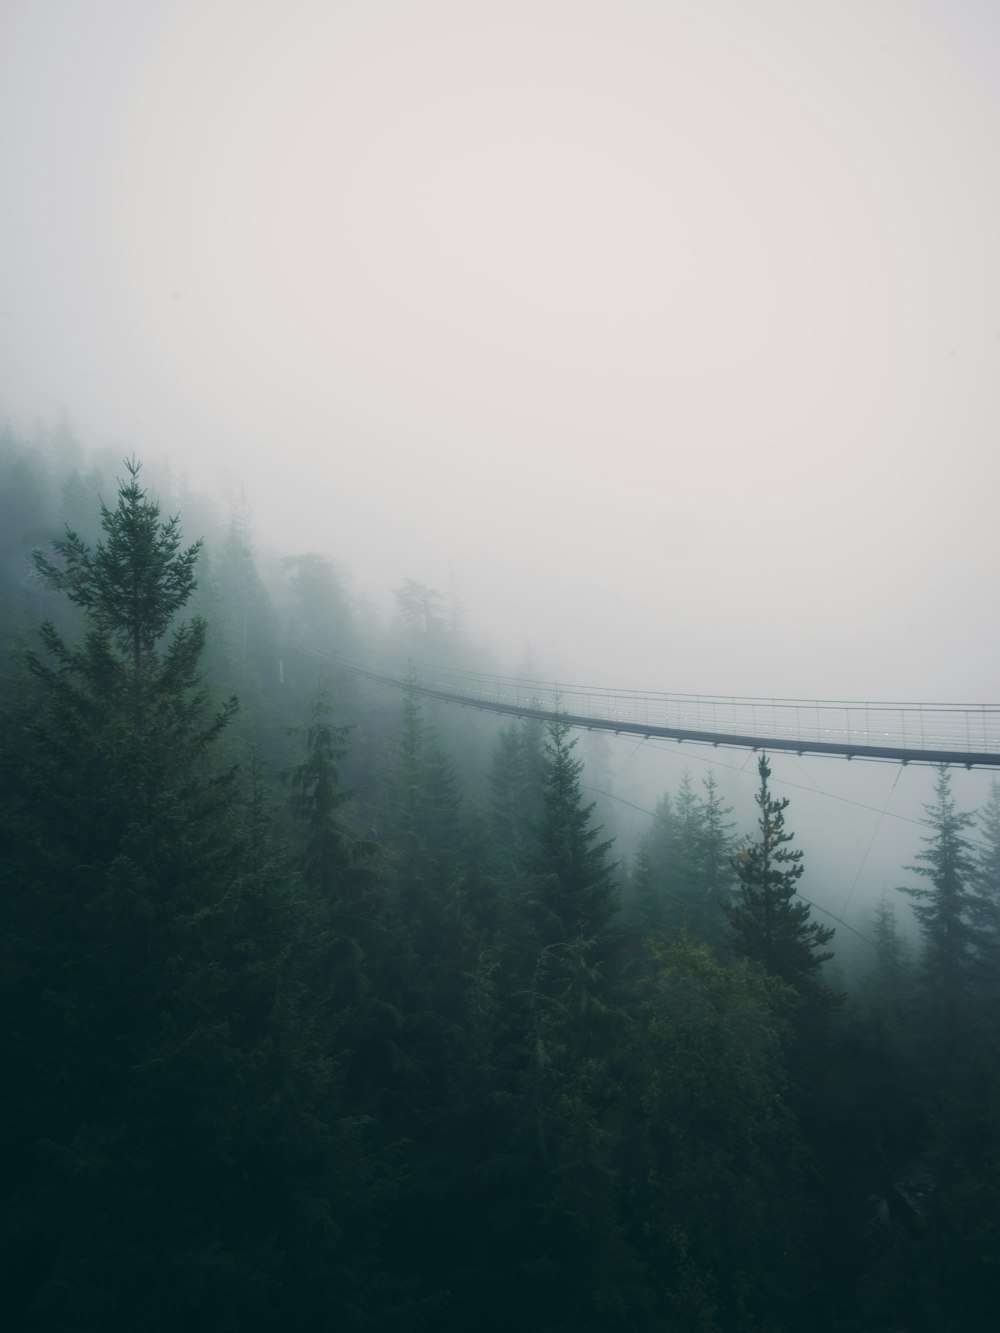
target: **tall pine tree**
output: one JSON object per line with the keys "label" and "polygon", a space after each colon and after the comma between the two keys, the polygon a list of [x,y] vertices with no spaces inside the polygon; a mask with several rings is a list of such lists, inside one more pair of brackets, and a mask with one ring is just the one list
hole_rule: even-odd
{"label": "tall pine tree", "polygon": [[921,877],[924,885],[900,887],[910,898],[923,936],[925,977],[932,1008],[933,1022],[947,1052],[954,1053],[964,1034],[968,994],[973,975],[977,933],[974,920],[978,904],[974,889],[977,867],[966,832],[973,823],[973,814],[957,809],[947,768],[941,765],[937,772],[934,802],[924,808],[932,832],[923,839],[925,846],[907,870]]}
{"label": "tall pine tree", "polygon": [[354,1318],[365,1302],[368,1224],[358,1122],[337,1111],[337,1077],[316,1036],[316,1014],[295,971],[299,924],[255,794],[245,811],[234,771],[215,769],[212,747],[235,710],[235,701],[215,712],[198,678],[205,623],[173,624],[194,588],[199,543],[182,550],[178,519],[162,520],[130,460],[115,508],[101,507],[103,537],[93,549],[71,531],[36,563],[42,578],[81,607],[85,630],[81,644],[69,644],[50,623],[41,628],[43,651],[30,655],[26,700],[2,731],[0,765],[9,795],[2,815],[10,849],[2,898],[3,1063],[18,1091],[3,1101],[3,1175],[8,1184],[0,1221],[7,1309],[17,1327],[28,1329],[261,1329]]}
{"label": "tall pine tree", "polygon": [[789,846],[795,836],[784,829],[784,812],[789,803],[788,798],[774,798],[768,785],[772,770],[764,753],[757,764],[761,783],[755,797],[759,812],[759,837],[743,846],[734,863],[739,887],[734,901],[727,906],[731,945],[736,955],[758,963],[791,987],[810,1008],[825,1008],[833,1002],[834,994],[819,980],[820,967],[833,954],[823,950],[835,932],[812,921],[809,904],[797,896],[797,884],[804,871],[802,851]]}

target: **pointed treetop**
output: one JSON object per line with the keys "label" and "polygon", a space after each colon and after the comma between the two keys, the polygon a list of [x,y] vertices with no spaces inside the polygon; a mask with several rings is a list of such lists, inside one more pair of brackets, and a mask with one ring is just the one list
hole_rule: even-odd
{"label": "pointed treetop", "polygon": [[138,480],[141,464],[134,457],[124,460],[129,479],[119,481],[118,503],[113,511],[101,500],[101,526],[105,535],[92,551],[75,532],[67,530],[65,539],[53,544],[61,562],[55,563],[38,550],[33,553],[34,566],[49,585],[65,593],[100,631],[112,635],[123,649],[137,656],[151,652],[196,586],[194,569],[202,544],[200,540],[181,552],[179,516],[161,523],[159,506],[150,500]]}

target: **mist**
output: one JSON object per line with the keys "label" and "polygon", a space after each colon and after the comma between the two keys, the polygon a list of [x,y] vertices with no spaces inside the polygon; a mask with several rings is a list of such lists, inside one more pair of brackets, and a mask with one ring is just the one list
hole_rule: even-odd
{"label": "mist", "polygon": [[[280,673],[301,701],[323,675],[294,606],[295,557],[315,555],[338,632],[350,625],[350,651],[599,688],[777,699],[989,703],[997,699],[996,498],[1000,484],[1000,9],[976,0],[848,0],[836,6],[684,0],[291,0],[282,7],[222,0],[155,5],[7,1],[0,18],[0,454],[27,458],[47,478],[46,523],[4,537],[5,588],[19,636],[49,611],[29,561],[61,536],[54,498],[74,467],[111,504],[125,460],[135,456],[192,541],[207,532],[204,599],[224,623],[225,531],[238,532],[270,657],[252,676],[250,611],[210,662],[209,678],[225,690],[224,653],[248,690],[250,720],[232,747],[270,746],[276,772],[290,746],[260,703]],[[932,835],[936,774],[929,766],[775,753],[770,778],[806,867],[797,891],[835,935],[833,973],[855,999],[878,948],[874,913],[887,898],[915,956],[924,936],[903,887]],[[580,731],[581,781],[625,884],[637,882],[661,798],[713,780],[739,844],[754,842],[760,777],[756,751]],[[400,696],[353,679],[342,705],[360,739],[352,767],[359,838],[382,825],[380,797]],[[488,771],[502,722],[427,702],[470,798],[489,805]],[[407,632],[398,594],[411,580],[435,594],[453,637]],[[994,774],[985,766],[950,772],[956,807],[971,816],[987,806]]]}
{"label": "mist", "polygon": [[295,4],[281,12],[217,2],[157,13],[107,1],[94,7],[9,5],[3,18],[0,173],[9,200],[0,235],[5,271],[0,309],[0,403],[22,425],[66,411],[82,437],[159,457],[222,497],[245,490],[260,537],[281,549],[306,546],[347,561],[361,590],[377,600],[407,576],[458,595],[478,630],[513,656],[527,643],[560,677],[647,688],[803,697],[990,699],[998,644],[990,604],[998,358],[996,16],[984,5],[893,4],[802,15],[789,5],[603,5]]}
{"label": "mist", "polygon": [[[780,697],[991,701],[998,653],[992,508],[998,463],[1000,337],[998,17],[982,4],[847,5],[808,16],[787,5],[446,4],[414,5],[173,6],[159,13],[120,3],[6,7],[0,49],[0,178],[13,205],[0,220],[0,408],[19,429],[64,414],[87,443],[159,460],[222,505],[248,505],[258,542],[279,553],[314,550],[333,558],[379,614],[391,615],[393,590],[412,577],[464,606],[467,630],[513,667],[529,656],[547,678],[617,687]],[[801,759],[788,780],[838,792],[803,827],[834,825],[846,876],[866,837],[845,800],[883,807],[886,779]],[[892,795],[897,812],[918,818],[928,784],[907,773]],[[890,872],[866,863],[873,889]]]}

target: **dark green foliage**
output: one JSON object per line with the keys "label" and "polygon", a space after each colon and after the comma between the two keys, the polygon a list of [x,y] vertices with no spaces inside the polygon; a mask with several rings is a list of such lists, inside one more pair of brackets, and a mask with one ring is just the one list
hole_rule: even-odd
{"label": "dark green foliage", "polygon": [[540,947],[563,947],[581,941],[604,941],[619,904],[613,864],[609,860],[610,841],[600,839],[600,831],[591,824],[592,804],[583,803],[580,781],[582,762],[574,757],[575,740],[569,740],[570,725],[558,717],[547,725],[542,768],[542,815],[536,831],[535,850],[527,862],[536,881],[528,903]]}
{"label": "dark green foliage", "polygon": [[805,1194],[808,1154],[785,1096],[788,1078],[784,1048],[790,1038],[790,996],[779,982],[744,964],[728,969],[713,960],[707,950],[678,937],[667,947],[653,946],[642,986],[629,1064],[627,1162],[630,1185],[629,1231],[650,1276],[657,1319],[650,1327],[708,1330],[799,1329],[797,1274],[807,1245]]}
{"label": "dark green foliage", "polygon": [[[323,1014],[323,1040],[339,1051],[350,1049],[363,1060],[373,1058],[372,1043],[384,1040],[387,1017],[390,1030],[396,1024],[376,1002],[372,983],[385,942],[385,905],[376,866],[379,849],[375,842],[356,833],[347,818],[351,794],[342,785],[339,766],[348,751],[349,728],[332,723],[333,708],[327,690],[321,687],[313,697],[303,760],[291,772],[290,808],[297,827],[297,863],[304,888],[303,905],[307,935],[297,967]],[[353,1075],[358,1073],[353,1060],[348,1063]]]}
{"label": "dark green foliage", "polygon": [[306,736],[306,756],[291,774],[291,807],[293,814],[304,826],[305,836],[302,852],[302,867],[305,879],[330,903],[343,895],[360,856],[374,849],[360,848],[343,826],[343,809],[351,795],[341,785],[339,765],[348,751],[348,727],[334,725],[331,719],[333,710],[327,690],[321,688],[313,697],[310,722]]}
{"label": "dark green foliage", "polygon": [[252,740],[268,758],[281,756],[278,720],[282,709],[281,658],[275,613],[255,560],[248,514],[244,509],[233,514],[223,540],[208,547],[202,558],[202,588],[198,608],[211,623],[212,632],[204,660],[206,678],[220,689],[237,690],[243,706],[242,742],[251,739],[246,730],[253,727]]}
{"label": "dark green foliage", "polygon": [[457,889],[458,875],[457,861],[459,817],[459,796],[453,767],[425,718],[420,698],[412,681],[404,694],[402,727],[389,784],[383,831],[385,836],[387,860],[392,871],[398,908],[407,924],[408,944],[413,951],[409,966],[426,978],[454,966],[458,936],[462,928],[463,909]]}
{"label": "dark green foliage", "polygon": [[214,713],[196,678],[205,629],[198,621],[166,631],[193,588],[197,545],[181,553],[177,520],[164,524],[136,481],[138,466],[131,464],[115,510],[101,510],[105,539],[94,552],[71,534],[55,548],[63,564],[40,558],[39,571],[82,606],[87,626],[83,644],[71,648],[49,624],[42,632],[44,653],[30,656],[31,680],[4,736],[5,828],[14,849],[3,884],[4,1061],[17,1093],[4,1101],[5,1295],[18,1328],[262,1328],[319,1316],[360,1318],[370,1221],[360,1119],[335,1109],[339,1072],[315,1039],[314,1020],[289,969],[303,942],[301,916],[283,896],[280,859],[269,850],[258,791],[245,818],[233,771],[213,772],[209,752],[236,705]]}
{"label": "dark green foliage", "polygon": [[628,893],[624,904],[627,917],[642,939],[660,938],[683,921],[683,902],[675,887],[673,868],[678,866],[681,857],[678,825],[671,796],[665,792],[657,801],[652,825],[640,843],[628,884]]}
{"label": "dark green foliage", "polygon": [[543,811],[542,797],[544,781],[543,732],[540,722],[528,719],[500,729],[491,761],[490,780],[494,832],[503,862],[512,872],[524,871],[531,854]]}
{"label": "dark green foliage", "polygon": [[714,775],[709,772],[703,783],[704,797],[700,799],[696,829],[695,891],[691,918],[692,928],[697,937],[719,950],[724,944],[726,918],[725,910],[731,899],[734,885],[733,854],[735,846],[734,824],[726,818],[731,812],[731,808],[723,804]]}
{"label": "dark green foliage", "polygon": [[140,678],[146,658],[150,657],[178,611],[190,597],[195,585],[194,568],[202,542],[180,552],[179,517],[161,524],[159,508],[138,484],[139,463],[126,459],[129,480],[120,484],[118,506],[112,511],[101,501],[100,508],[104,537],[92,552],[78,535],[68,530],[65,539],[54,543],[59,564],[37,551],[35,565],[44,579],[85,611],[91,628],[112,639],[127,656],[135,676]]}
{"label": "dark green foliage", "polygon": [[788,847],[795,835],[784,831],[784,812],[790,801],[772,797],[768,784],[771,771],[765,755],[757,763],[761,783],[755,798],[759,809],[759,839],[745,845],[734,862],[739,885],[735,901],[726,908],[730,924],[730,943],[737,956],[758,963],[793,989],[808,1008],[823,1010],[835,1002],[833,994],[817,976],[823,963],[833,955],[822,948],[832,939],[835,932],[812,921],[809,904],[797,896],[797,884],[804,871],[802,851]]}
{"label": "dark green foliage", "polygon": [[735,847],[728,807],[723,806],[715,779],[710,773],[704,782],[704,797],[696,793],[686,772],[675,801],[665,794],[657,803],[653,825],[640,846],[629,894],[629,915],[644,937],[662,936],[667,931],[681,927],[719,952],[725,950],[725,909],[729,902],[735,877],[732,864]]}
{"label": "dark green foliage", "polygon": [[970,920],[976,931],[976,957],[973,981],[980,1022],[989,1031],[996,1033],[1000,1028],[1000,783],[993,781],[989,796],[978,816],[978,842],[972,879],[973,900],[970,906]]}
{"label": "dark green foliage", "polygon": [[56,524],[56,503],[50,477],[40,458],[21,444],[5,429],[0,429],[0,671],[6,672],[14,665],[10,651],[16,638],[23,640],[34,633],[40,619],[55,614],[51,596],[36,574],[29,554],[35,545],[45,540]]}
{"label": "dark green foliage", "polygon": [[[872,968],[841,1016],[819,974],[829,939],[796,891],[804,871],[761,763],[760,832],[733,865],[730,816],[712,779],[662,799],[629,878],[621,915],[612,846],[596,826],[578,750],[563,719],[499,728],[490,769],[482,758],[488,717],[425,713],[415,679],[402,700],[331,667],[316,690],[319,657],[359,648],[361,632],[335,566],[316,555],[287,561],[277,591],[259,573],[244,518],[191,547],[148,497],[131,463],[114,509],[97,505],[97,480],[64,430],[27,448],[0,432],[0,603],[14,630],[46,621],[22,676],[0,697],[0,1244],[6,1325],[39,1333],[96,1330],[434,1329],[436,1333],[601,1333],[987,1331],[997,1320],[1000,787],[980,810],[976,843],[941,774],[913,898],[926,947],[913,968],[889,903],[871,922]],[[410,583],[399,603],[411,642],[446,662],[467,649],[440,596]],[[244,712],[214,704],[214,689],[240,691]],[[73,531],[49,541],[60,516]]]}
{"label": "dark green foliage", "polygon": [[536,1327],[550,1329],[627,1327],[632,1309],[630,1263],[617,1214],[617,1187],[614,1159],[620,1128],[619,1090],[614,1066],[626,1019],[615,1001],[617,888],[608,843],[591,823],[592,807],[581,799],[581,762],[575,758],[567,724],[558,717],[547,725],[542,764],[541,815],[527,862],[530,873],[516,881],[516,903],[524,917],[509,937],[500,978],[508,994],[498,1056],[505,1086],[499,1144],[510,1175],[509,1186],[525,1196],[498,1238],[521,1290],[517,1304],[505,1303],[507,1322],[534,1320]]}
{"label": "dark green foliage", "polygon": [[967,1022],[966,1002],[972,978],[976,933],[973,917],[977,904],[973,889],[976,866],[965,831],[973,824],[973,815],[956,809],[947,768],[938,769],[934,804],[925,808],[932,833],[924,839],[925,849],[917,854],[917,864],[905,868],[927,881],[925,887],[908,886],[900,889],[913,900],[913,909],[921,928],[924,944],[923,962],[932,1010],[930,1021],[943,1049],[954,1054],[965,1033]]}
{"label": "dark green foliage", "polygon": [[906,1030],[913,997],[913,971],[909,948],[900,932],[893,903],[883,896],[872,913],[872,936],[875,952],[871,967],[858,988],[858,997],[869,1037],[883,1049],[884,1058],[891,1059],[895,1047],[906,1040]]}

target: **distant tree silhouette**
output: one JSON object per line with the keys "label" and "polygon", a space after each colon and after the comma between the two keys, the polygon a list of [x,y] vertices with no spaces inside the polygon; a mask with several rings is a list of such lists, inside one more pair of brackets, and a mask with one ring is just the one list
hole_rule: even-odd
{"label": "distant tree silhouette", "polygon": [[834,994],[819,979],[820,968],[833,954],[823,948],[833,937],[835,932],[812,921],[809,904],[797,897],[797,884],[804,871],[802,850],[790,848],[794,835],[784,831],[784,812],[790,801],[773,797],[769,787],[771,772],[766,755],[762,754],[757,765],[761,783],[755,797],[759,812],[759,837],[742,848],[733,862],[739,885],[735,899],[726,909],[730,925],[729,940],[736,955],[758,963],[790,986],[809,1007],[826,1007],[834,1001]]}

